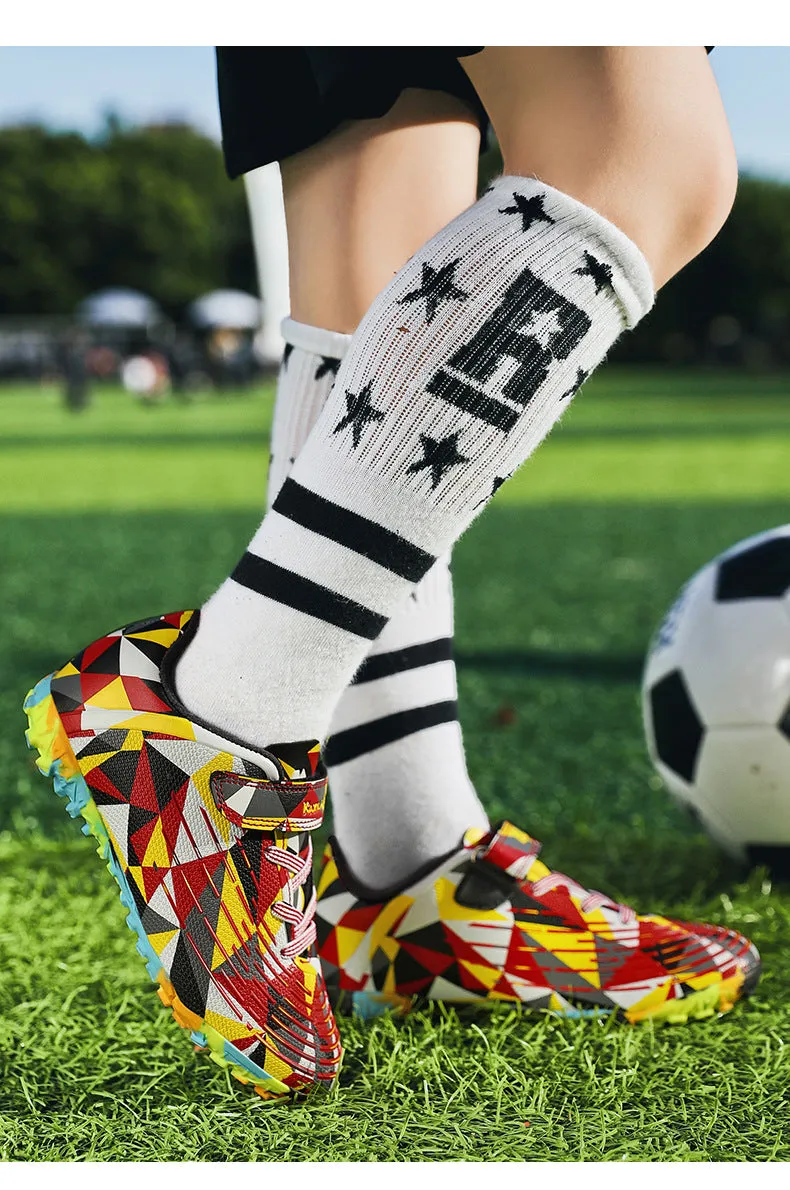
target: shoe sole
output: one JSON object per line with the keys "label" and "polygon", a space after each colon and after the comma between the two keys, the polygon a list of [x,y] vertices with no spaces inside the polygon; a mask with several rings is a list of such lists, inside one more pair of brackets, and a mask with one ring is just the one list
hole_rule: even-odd
{"label": "shoe sole", "polygon": [[[249,1060],[241,1051],[181,1002],[158,957],[149,942],[135,905],[127,880],[96,805],[80,770],[50,692],[52,673],[39,682],[28,694],[23,705],[29,725],[25,735],[28,747],[38,753],[36,763],[39,771],[53,781],[54,791],[62,799],[67,799],[65,808],[71,818],[83,817],[82,834],[93,837],[97,844],[97,852],[119,887],[121,904],[127,909],[126,924],[137,937],[136,950],[145,963],[147,973],[157,988],[160,1001],[170,1009],[175,1022],[190,1034],[196,1050],[205,1051],[213,1062],[227,1070],[242,1084],[250,1084],[258,1095],[268,1101],[285,1101],[308,1092],[290,1088]],[[64,758],[75,775],[66,777],[61,770]]]}
{"label": "shoe sole", "polygon": [[[651,1022],[661,1024],[685,1024],[692,1020],[701,1020],[729,1012],[743,994],[744,976],[741,971],[732,976],[676,1000],[666,1001],[642,1011],[602,1007],[584,1008],[553,1008],[534,1010],[564,1019],[601,1019],[616,1014],[625,1022],[636,1025]],[[329,996],[335,1013],[356,1016],[367,1021],[388,1014],[404,1016],[416,1008],[426,1006],[434,1001],[418,996],[411,997],[382,993],[358,992],[347,993],[342,991],[335,997]],[[490,1009],[508,1002],[504,998],[495,1000],[463,1001],[441,1000],[442,1003],[453,1004],[458,1008],[477,1008]],[[530,1011],[529,1005],[511,1000],[512,1007]]]}

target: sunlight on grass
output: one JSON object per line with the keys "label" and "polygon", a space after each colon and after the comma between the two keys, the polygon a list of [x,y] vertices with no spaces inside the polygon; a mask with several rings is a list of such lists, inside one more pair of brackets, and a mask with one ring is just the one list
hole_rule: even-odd
{"label": "sunlight on grass", "polygon": [[747,434],[737,437],[717,437],[715,430],[703,439],[661,438],[660,431],[647,440],[587,441],[564,437],[561,427],[537,454],[506,484],[498,498],[512,504],[553,502],[559,500],[606,501],[625,498],[636,502],[674,501],[685,498],[709,500],[754,500],[772,496],[790,497],[790,472],[787,437],[779,437],[775,433]]}
{"label": "sunlight on grass", "polygon": [[19,447],[12,456],[0,454],[1,477],[0,498],[5,511],[63,513],[101,508],[107,511],[261,508],[265,498],[268,449],[266,444],[213,446],[209,443],[180,450],[177,444],[152,447],[102,446],[100,450],[90,445]]}
{"label": "sunlight on grass", "polygon": [[[0,505],[8,510],[60,513],[97,508],[113,511],[200,509],[259,509],[263,503],[272,409],[272,386],[253,393],[211,398],[182,406],[172,401],[154,408],[142,407],[120,392],[99,390],[92,407],[77,416],[66,411],[55,389],[0,392]],[[619,499],[658,501],[690,497],[713,500],[755,500],[770,496],[790,497],[790,468],[787,464],[787,439],[790,434],[790,396],[781,396],[781,382],[741,380],[741,400],[732,390],[732,377],[721,383],[727,396],[716,401],[709,379],[686,378],[676,391],[670,382],[615,373],[616,382],[592,381],[539,452],[503,488],[496,500],[510,504]],[[695,383],[702,389],[699,400],[694,399]]]}

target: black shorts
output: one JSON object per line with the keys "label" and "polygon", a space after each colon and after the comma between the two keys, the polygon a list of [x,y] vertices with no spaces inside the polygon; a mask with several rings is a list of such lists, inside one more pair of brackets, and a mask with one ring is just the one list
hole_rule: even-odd
{"label": "black shorts", "polygon": [[458,59],[478,52],[484,47],[217,47],[217,73],[224,156],[227,171],[231,179],[273,161],[280,161],[317,143],[346,120],[380,118],[391,108],[405,88],[414,87],[445,92],[465,101],[479,122],[485,148],[489,117]]}
{"label": "black shorts", "polygon": [[317,143],[346,120],[380,118],[391,108],[405,88],[413,87],[446,92],[466,102],[485,132],[488,122],[485,110],[457,58],[478,52],[484,47],[217,47],[217,72],[224,155],[227,172],[233,178],[272,161],[279,161]]}

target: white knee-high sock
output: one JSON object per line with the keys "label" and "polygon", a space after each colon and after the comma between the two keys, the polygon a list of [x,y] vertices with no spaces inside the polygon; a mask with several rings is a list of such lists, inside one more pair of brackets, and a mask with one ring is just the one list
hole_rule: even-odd
{"label": "white knee-high sock", "polygon": [[635,243],[594,210],[536,180],[506,176],[416,253],[377,297],[357,330],[323,410],[280,493],[232,575],[203,608],[198,632],[178,664],[176,679],[183,702],[198,716],[243,739],[261,743],[326,737],[334,707],[374,641],[417,584],[475,518],[495,490],[540,444],[581,384],[623,331],[637,322],[653,303],[651,270]]}
{"label": "white knee-high sock", "polygon": [[297,322],[289,317],[280,323],[285,348],[278,375],[271,439],[271,450],[266,495],[267,509],[271,507],[328,398],[341,362],[351,341],[351,336]]}
{"label": "white knee-high sock", "polygon": [[[488,828],[488,818],[468,775],[457,708],[457,686],[453,657],[453,594],[448,559],[440,558],[373,643],[367,657],[342,696],[332,718],[325,757],[329,770],[335,830],[352,870],[364,884],[390,886],[455,846],[469,826]],[[267,497],[268,507],[272,505],[322,409],[351,338],[287,319],[281,325],[287,348],[278,378]]]}

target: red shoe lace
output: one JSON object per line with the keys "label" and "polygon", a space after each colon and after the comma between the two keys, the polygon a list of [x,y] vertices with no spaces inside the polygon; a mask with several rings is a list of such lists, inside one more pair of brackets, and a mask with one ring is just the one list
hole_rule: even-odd
{"label": "red shoe lace", "polygon": [[271,845],[265,849],[264,856],[270,863],[284,867],[293,873],[282,888],[283,900],[277,901],[272,907],[272,913],[281,920],[293,926],[292,940],[279,949],[283,958],[293,958],[312,946],[316,939],[316,927],[314,921],[317,901],[315,888],[308,904],[302,911],[284,897],[293,897],[306,880],[312,869],[312,842],[308,840],[307,853],[304,859],[288,850]]}
{"label": "red shoe lace", "polygon": [[539,898],[558,887],[564,887],[571,893],[580,898],[581,904],[581,912],[586,913],[603,906],[614,909],[619,914],[622,925],[632,925],[638,916],[631,907],[615,902],[597,890],[587,890],[570,878],[559,872],[551,872],[533,883],[532,890],[535,896]]}

